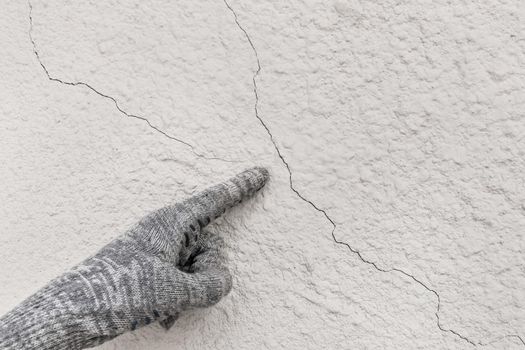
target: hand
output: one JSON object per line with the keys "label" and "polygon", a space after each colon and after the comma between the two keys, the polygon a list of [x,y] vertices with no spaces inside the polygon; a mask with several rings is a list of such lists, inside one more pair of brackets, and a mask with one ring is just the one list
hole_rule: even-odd
{"label": "hand", "polygon": [[157,321],[167,328],[171,326],[181,311],[194,307],[205,307],[215,304],[230,291],[232,282],[222,251],[222,241],[220,237],[205,230],[204,227],[231,207],[239,203],[262,188],[268,179],[268,172],[262,168],[252,168],[223,183],[210,188],[184,201],[158,210],[146,216],[127,232],[104,247],[97,253],[50,283],[0,319],[0,349],[38,349],[42,350],[81,349],[98,345],[123,333]]}

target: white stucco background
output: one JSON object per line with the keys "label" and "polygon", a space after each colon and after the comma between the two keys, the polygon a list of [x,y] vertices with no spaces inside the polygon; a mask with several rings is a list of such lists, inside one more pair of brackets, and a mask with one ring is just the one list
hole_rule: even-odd
{"label": "white stucco background", "polygon": [[156,325],[130,333],[100,347],[108,349],[510,349],[525,349],[525,8],[521,0],[457,1],[434,0],[380,1],[341,0],[245,1],[236,0],[63,1],[3,1],[0,16],[0,313],[5,313],[52,278],[94,252],[149,211],[189,195],[255,164],[268,167],[273,178],[261,195],[230,212],[213,226],[226,239],[235,288],[214,308],[185,313],[168,333]]}

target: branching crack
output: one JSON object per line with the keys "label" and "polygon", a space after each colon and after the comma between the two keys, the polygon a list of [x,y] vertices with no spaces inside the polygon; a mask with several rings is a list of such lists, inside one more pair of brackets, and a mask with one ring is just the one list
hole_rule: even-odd
{"label": "branching crack", "polygon": [[[452,329],[449,329],[442,326],[439,314],[441,307],[441,299],[439,293],[425,284],[414,276],[398,268],[394,268],[386,269],[382,268],[375,262],[367,259],[362,255],[360,251],[354,248],[349,244],[336,238],[335,232],[337,225],[332,218],[328,215],[327,211],[321,208],[316,204],[307,198],[298,190],[294,186],[292,171],[289,164],[284,157],[276,143],[275,139],[268,126],[259,114],[258,109],[259,100],[257,84],[257,78],[261,71],[261,66],[259,56],[251,38],[246,30],[240,23],[237,14],[227,0],[223,0],[226,6],[232,14],[237,27],[242,31],[251,48],[256,59],[257,67],[252,78],[255,101],[254,108],[255,116],[266,131],[273,145],[275,150],[281,161],[287,169],[290,189],[303,201],[307,203],[317,211],[321,213],[332,226],[331,235],[333,240],[338,244],[345,246],[361,260],[362,262],[371,266],[377,270],[384,273],[391,273],[395,272],[404,276],[412,280],[434,295],[437,301],[437,305],[435,314],[437,326],[442,332],[449,333],[459,338],[473,346],[482,345],[482,342],[476,342]],[[519,336],[513,335],[516,337],[523,341]]]}
{"label": "branching crack", "polygon": [[29,10],[29,37],[33,47],[33,51],[40,65],[44,71],[48,79],[51,81],[70,86],[82,86],[87,88],[99,96],[111,101],[112,101],[117,110],[126,117],[140,120],[146,123],[151,129],[169,139],[177,142],[189,148],[197,157],[209,160],[215,160],[233,163],[241,162],[238,160],[233,160],[207,156],[197,151],[193,145],[162,130],[150,122],[147,118],[126,112],[119,104],[115,98],[99,91],[89,84],[81,81],[73,82],[63,80],[52,76],[47,68],[44,64],[37,49],[37,47],[33,35],[33,18],[32,16],[33,8],[31,0],[28,0]]}
{"label": "branching crack", "polygon": [[[257,85],[257,78],[261,70],[260,60],[256,49],[250,37],[245,29],[239,22],[237,14],[226,0],[222,0],[233,15],[238,28],[243,32],[254,53],[257,64],[257,68],[252,78],[255,100],[254,109],[256,117],[270,138],[276,152],[288,172],[290,189],[303,201],[307,203],[317,211],[321,213],[332,226],[331,235],[333,240],[338,244],[345,246],[353,253],[364,263],[369,265],[381,272],[386,273],[396,272],[412,280],[434,295],[437,301],[437,306],[435,314],[438,328],[443,332],[450,333],[457,337],[474,346],[488,344],[480,342],[475,342],[452,329],[444,328],[441,324],[439,313],[441,306],[441,300],[440,295],[436,291],[425,284],[412,275],[400,269],[396,268],[386,269],[382,268],[376,263],[363,257],[360,251],[354,248],[349,244],[343,241],[338,240],[334,233],[338,226],[326,211],[307,198],[298,190],[294,186],[292,171],[289,164],[281,152],[268,126],[259,114],[258,109],[259,99]],[[117,110],[126,117],[140,120],[144,122],[152,129],[158,133],[169,139],[184,145],[190,149],[197,157],[209,160],[217,160],[227,162],[238,162],[240,161],[207,156],[198,152],[193,145],[181,139],[171,135],[152,124],[147,118],[129,113],[122,109],[116,99],[99,91],[89,84],[81,81],[73,82],[63,80],[52,76],[47,68],[42,61],[33,36],[33,21],[32,14],[33,8],[30,0],[28,0],[29,10],[29,36],[33,47],[33,51],[39,63],[49,80],[55,82],[65,85],[74,86],[82,86],[87,88],[99,96],[112,101]],[[525,341],[519,335],[513,334],[502,337],[503,338],[513,337],[517,339],[525,346]]]}

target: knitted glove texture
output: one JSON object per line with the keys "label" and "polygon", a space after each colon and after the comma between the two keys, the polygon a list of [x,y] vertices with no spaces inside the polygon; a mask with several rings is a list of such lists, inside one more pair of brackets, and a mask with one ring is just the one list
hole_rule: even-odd
{"label": "knitted glove texture", "polygon": [[17,350],[71,350],[88,348],[99,345],[121,334],[158,321],[166,328],[170,328],[181,311],[196,307],[207,307],[216,303],[230,291],[232,282],[222,251],[222,240],[218,236],[203,229],[206,225],[232,207],[262,188],[268,179],[268,172],[262,168],[252,168],[221,184],[212,187],[182,202],[162,208],[146,216],[127,232],[111,242],[94,255],[52,281],[0,319],[0,349]]}

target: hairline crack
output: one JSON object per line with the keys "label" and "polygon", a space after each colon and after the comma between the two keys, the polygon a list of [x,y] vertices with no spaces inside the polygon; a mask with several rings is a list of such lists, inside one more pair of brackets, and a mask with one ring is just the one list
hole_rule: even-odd
{"label": "hairline crack", "polygon": [[[226,0],[222,0],[233,16],[237,26],[243,33],[253,52],[256,59],[257,67],[252,77],[253,86],[253,90],[255,97],[255,101],[254,108],[255,116],[266,131],[272,143],[277,154],[284,165],[288,173],[289,186],[298,198],[307,203],[317,211],[321,213],[332,226],[331,235],[335,243],[341,245],[345,246],[364,263],[369,265],[381,272],[386,273],[396,272],[403,275],[418,284],[431,293],[436,297],[437,303],[435,314],[437,326],[440,331],[451,334],[475,347],[478,345],[483,345],[481,341],[475,342],[467,337],[452,329],[444,328],[441,324],[439,313],[441,309],[441,298],[438,292],[425,284],[414,276],[398,268],[385,269],[378,266],[376,262],[364,258],[360,251],[354,248],[348,243],[340,240],[335,236],[335,232],[337,225],[332,218],[328,215],[327,211],[323,209],[307,198],[298,190],[294,186],[292,172],[288,162],[282,154],[268,126],[259,114],[258,109],[259,98],[257,84],[257,78],[262,70],[258,53],[252,40],[245,28],[239,22],[237,13]],[[521,337],[517,335],[509,335],[517,338],[525,345]]]}
{"label": "hairline crack", "polygon": [[88,83],[81,81],[72,82],[63,80],[55,77],[50,74],[48,69],[44,64],[37,49],[36,43],[33,37],[33,18],[32,16],[33,8],[31,0],[28,0],[29,12],[29,37],[33,48],[33,52],[46,75],[48,80],[70,86],[81,86],[87,88],[99,96],[111,101],[112,101],[117,110],[126,117],[140,120],[146,123],[151,129],[169,139],[179,143],[189,148],[197,157],[209,160],[214,160],[232,163],[237,163],[241,161],[237,160],[234,160],[217,157],[211,157],[201,153],[196,150],[195,146],[184,140],[169,134],[153,124],[146,118],[144,117],[126,112],[123,108],[121,108],[116,98],[101,92]]}

